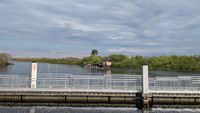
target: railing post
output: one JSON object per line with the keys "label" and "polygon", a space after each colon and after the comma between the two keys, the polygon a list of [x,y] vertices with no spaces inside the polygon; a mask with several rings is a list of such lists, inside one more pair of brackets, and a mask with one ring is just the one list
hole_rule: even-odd
{"label": "railing post", "polygon": [[149,87],[148,74],[148,65],[143,65],[143,70],[142,83],[142,93],[144,94],[148,94],[149,92]]}
{"label": "railing post", "polygon": [[31,77],[31,88],[36,88],[37,84],[36,85],[37,81],[37,73],[38,63],[36,62],[32,62],[32,66]]}
{"label": "railing post", "polygon": [[143,73],[142,78],[142,95],[143,103],[142,101],[143,105],[143,108],[148,108],[150,107],[149,103],[150,105],[150,100],[149,96],[150,98],[149,91],[149,79],[148,81],[149,76],[148,78],[149,73],[148,70],[149,72],[148,65],[143,65],[142,73],[143,71],[142,75]]}
{"label": "railing post", "polygon": [[150,108],[151,104],[150,106],[151,103],[149,91],[149,82],[148,77],[149,71],[148,73],[149,69],[148,71],[148,65],[143,65],[142,68],[142,81],[141,79],[142,83],[142,91],[140,92],[136,95],[139,99],[137,100],[136,107],[140,109],[146,109]]}

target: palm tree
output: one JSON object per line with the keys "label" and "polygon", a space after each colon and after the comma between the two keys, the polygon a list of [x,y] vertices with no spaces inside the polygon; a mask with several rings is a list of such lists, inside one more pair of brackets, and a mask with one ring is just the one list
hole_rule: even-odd
{"label": "palm tree", "polygon": [[93,49],[92,51],[91,49],[91,56],[98,56],[99,51],[97,49]]}

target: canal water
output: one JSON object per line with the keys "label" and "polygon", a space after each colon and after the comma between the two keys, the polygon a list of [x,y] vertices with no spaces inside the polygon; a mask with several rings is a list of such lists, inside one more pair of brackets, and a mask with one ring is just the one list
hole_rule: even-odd
{"label": "canal water", "polygon": [[[113,69],[110,71],[97,70],[85,69],[79,66],[73,65],[52,64],[46,63],[39,63],[38,68],[38,72],[41,73],[63,73],[75,75],[97,75],[101,76],[105,74],[119,74],[136,75],[141,75],[141,70],[120,69]],[[14,65],[10,65],[6,67],[2,68],[0,68],[0,74],[13,74],[26,75],[30,75],[31,73],[31,62],[26,62],[12,61],[10,62]],[[153,76],[181,76],[179,75],[184,76],[182,75],[199,76],[200,74],[200,73],[181,72],[167,71],[150,71],[150,77]]]}
{"label": "canal water", "polygon": [[[63,73],[77,75],[87,75],[94,74],[101,75],[104,73],[101,71],[92,71],[82,68],[79,66],[70,65],[54,64],[42,63],[38,63],[38,72],[41,73]],[[26,75],[30,75],[31,73],[31,62],[22,62],[16,61],[12,61],[10,62],[14,65],[10,65],[6,67],[2,68],[0,68],[0,74],[13,74]]]}
{"label": "canal water", "polygon": [[[0,113],[200,113],[200,109],[189,109],[191,108],[185,109],[173,109],[155,108],[148,110],[142,111],[135,108],[98,108],[90,107],[92,108],[82,107],[60,107],[34,106],[11,106],[13,107],[7,106],[0,106]],[[90,70],[82,68],[82,67],[70,65],[53,64],[43,63],[39,63],[39,67],[38,69],[39,73],[65,73],[75,75],[93,75],[102,76],[102,75],[110,73],[115,74],[128,74],[130,75],[141,74],[141,70],[132,70],[118,69],[114,69],[110,72],[107,72],[99,70]],[[10,65],[4,68],[0,68],[0,74],[12,74],[27,75],[27,76],[31,74],[31,62],[22,62],[12,61],[13,65]],[[199,73],[185,73],[177,72],[157,71],[151,71],[149,76],[169,76],[190,75],[200,75]]]}

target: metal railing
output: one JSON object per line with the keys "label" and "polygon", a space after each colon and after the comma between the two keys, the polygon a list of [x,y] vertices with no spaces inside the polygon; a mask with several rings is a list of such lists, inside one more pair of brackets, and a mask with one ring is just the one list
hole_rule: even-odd
{"label": "metal railing", "polygon": [[150,78],[149,81],[149,90],[156,91],[200,91],[200,76],[180,76],[176,77],[160,77]]}
{"label": "metal railing", "polygon": [[[73,75],[62,73],[39,73],[38,76],[36,84],[37,84],[36,88],[55,89],[68,89],[99,90],[130,90],[141,91],[142,87],[142,76],[140,75],[124,75],[102,76],[95,76],[89,75],[91,76],[81,75]],[[152,91],[200,91],[200,76],[179,76],[177,77],[161,77],[149,78],[149,90]],[[31,80],[30,76],[12,75],[0,75],[0,88],[31,88]]]}
{"label": "metal railing", "polygon": [[[130,76],[126,75],[110,76],[111,77],[105,76],[95,76],[77,75],[73,75],[61,73],[39,73],[38,76],[36,84],[37,84],[36,88],[43,88],[50,89],[48,88],[65,89],[79,89],[98,90],[102,90],[106,89],[111,90],[111,89],[116,90],[141,90],[141,76]],[[20,77],[20,75],[14,75],[4,76],[0,75],[0,88],[30,88],[31,84],[31,78],[27,76],[28,77]]]}

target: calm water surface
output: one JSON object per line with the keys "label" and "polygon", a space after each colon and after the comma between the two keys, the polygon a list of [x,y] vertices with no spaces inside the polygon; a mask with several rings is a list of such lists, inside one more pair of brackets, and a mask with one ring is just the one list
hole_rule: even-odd
{"label": "calm water surface", "polygon": [[[79,66],[70,65],[54,64],[43,63],[39,63],[38,68],[39,73],[63,73],[77,75],[102,75],[110,72],[106,72],[101,70],[95,70],[85,69]],[[30,75],[31,73],[31,62],[26,62],[10,61],[15,65],[10,65],[6,67],[2,68],[0,68],[0,74],[15,74],[26,75]],[[150,76],[171,76],[188,75],[195,75],[193,76],[199,75],[200,77],[200,73],[185,73],[179,72],[161,71],[150,71]],[[124,74],[137,75],[141,75],[141,70],[136,70],[118,69],[112,69],[111,71],[112,74]]]}
{"label": "calm water surface", "polygon": [[[95,74],[102,74],[104,73],[100,71],[92,72],[89,70],[82,68],[78,66],[70,65],[54,64],[42,63],[38,63],[38,72],[41,73],[64,73],[77,75],[84,74],[82,75]],[[2,68],[0,68],[0,73],[3,74],[15,74],[26,75],[30,75],[31,73],[31,62],[24,62],[12,61],[11,63],[15,64],[14,65],[10,65],[6,67]]]}

